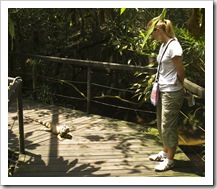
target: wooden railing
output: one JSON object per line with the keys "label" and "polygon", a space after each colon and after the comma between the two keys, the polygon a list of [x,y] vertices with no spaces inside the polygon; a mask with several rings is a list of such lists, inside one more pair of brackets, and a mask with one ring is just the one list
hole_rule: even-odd
{"label": "wooden railing", "polygon": [[[116,63],[104,62],[93,61],[87,60],[83,60],[67,58],[54,57],[50,56],[45,56],[29,54],[22,54],[10,53],[9,56],[12,57],[18,57],[28,59],[32,59],[36,60],[47,61],[46,63],[48,64],[52,62],[53,63],[65,63],[65,64],[74,66],[78,67],[82,67],[86,68],[87,72],[87,82],[86,80],[87,87],[86,92],[87,94],[85,98],[87,104],[86,109],[87,113],[90,113],[91,94],[91,86],[93,85],[92,80],[92,73],[91,75],[92,70],[96,68],[110,70],[116,70],[127,71],[132,73],[139,72],[146,72],[150,74],[152,74],[156,73],[156,68],[145,67],[141,66],[125,65]],[[199,97],[200,98],[205,98],[205,89],[192,82],[185,78],[184,83],[184,87],[189,91],[193,93]],[[32,72],[33,84],[33,94],[35,89],[36,83],[35,85],[36,79],[36,72],[35,69],[33,74]],[[120,90],[122,89],[118,89],[116,90]]]}
{"label": "wooden railing", "polygon": [[184,86],[187,90],[196,95],[200,98],[205,98],[205,89],[202,87],[194,83],[187,79],[185,79],[184,82]]}
{"label": "wooden railing", "polygon": [[[41,60],[56,63],[66,63],[66,64],[75,66],[84,67],[87,69],[87,90],[86,88],[87,95],[85,99],[87,103],[87,113],[90,113],[91,93],[92,79],[91,70],[95,68],[110,70],[118,70],[131,72],[133,73],[137,71],[140,72],[150,72],[148,73],[153,74],[157,71],[156,70],[155,68],[151,68],[139,66],[128,65],[124,65],[116,63],[103,62],[84,60],[73,59],[65,58],[54,57],[48,56],[44,56],[29,54],[20,54],[10,53],[10,56],[23,57],[21,58]],[[34,84],[36,79],[35,77],[35,73],[31,73],[33,74],[33,94],[34,92],[35,84]]]}
{"label": "wooden railing", "polygon": [[19,150],[21,154],[25,153],[24,136],[23,118],[23,111],[22,94],[22,79],[19,77],[13,78],[9,77],[8,80],[8,106],[10,106],[13,100],[17,99],[17,110],[18,114],[19,130]]}

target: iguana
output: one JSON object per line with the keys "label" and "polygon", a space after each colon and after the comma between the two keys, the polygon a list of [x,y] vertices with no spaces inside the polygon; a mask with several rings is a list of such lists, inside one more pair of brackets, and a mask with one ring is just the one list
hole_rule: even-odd
{"label": "iguana", "polygon": [[58,139],[62,141],[64,137],[65,138],[70,139],[72,138],[72,134],[70,132],[70,128],[68,126],[64,125],[56,124],[48,122],[46,122],[36,119],[31,118],[27,116],[24,116],[25,118],[30,119],[41,124],[46,127],[48,128],[46,129],[42,129],[45,131],[49,131],[53,133],[54,134],[56,134]]}

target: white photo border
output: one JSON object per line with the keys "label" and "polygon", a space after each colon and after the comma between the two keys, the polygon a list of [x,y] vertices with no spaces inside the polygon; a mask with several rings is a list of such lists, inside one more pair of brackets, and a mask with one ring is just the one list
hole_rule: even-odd
{"label": "white photo border", "polygon": [[[86,185],[104,186],[119,185],[162,185],[214,185],[214,180],[213,175],[214,171],[213,156],[214,158],[213,145],[213,85],[213,39],[213,1],[1,1],[1,77],[1,144],[1,185],[61,185]],[[6,145],[8,141],[7,135],[8,111],[7,91],[8,69],[8,8],[71,8],[69,7],[78,8],[156,8],[205,8],[206,19],[205,21],[206,25],[205,40],[205,63],[206,61],[205,84],[206,88],[205,95],[206,99],[205,108],[205,119],[206,131],[205,135],[206,141],[206,148],[205,177],[186,178],[182,177],[178,178],[170,177],[171,178],[161,177],[127,177],[87,178],[72,178],[74,177],[66,178],[61,178],[55,179],[55,177],[45,177],[47,178],[39,177],[8,177],[8,169],[7,164],[8,160],[7,158],[8,150]]]}

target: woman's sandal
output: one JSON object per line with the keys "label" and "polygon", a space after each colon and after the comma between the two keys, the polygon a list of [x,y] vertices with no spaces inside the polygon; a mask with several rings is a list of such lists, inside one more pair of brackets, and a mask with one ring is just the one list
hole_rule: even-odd
{"label": "woman's sandal", "polygon": [[149,160],[154,161],[164,161],[166,158],[166,156],[165,156],[163,151],[161,151],[157,154],[151,155],[149,156]]}
{"label": "woman's sandal", "polygon": [[160,164],[155,167],[155,171],[160,172],[166,171],[172,169],[174,166],[174,161],[171,161],[167,159],[163,160],[165,161],[158,163]]}

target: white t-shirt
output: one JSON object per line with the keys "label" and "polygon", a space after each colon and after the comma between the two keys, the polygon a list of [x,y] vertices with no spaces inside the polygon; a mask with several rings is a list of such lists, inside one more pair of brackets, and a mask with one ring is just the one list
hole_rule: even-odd
{"label": "white t-shirt", "polygon": [[159,72],[159,83],[160,91],[166,91],[164,92],[175,91],[179,90],[184,87],[183,86],[178,79],[176,70],[175,69],[174,63],[172,62],[172,58],[176,56],[182,56],[183,51],[181,46],[177,39],[176,39],[170,43],[168,47],[167,47],[168,43],[173,39],[169,40],[165,46],[161,45],[157,59],[158,64],[159,64],[161,57],[166,47],[168,48],[167,49],[163,56],[161,63],[161,66]]}

